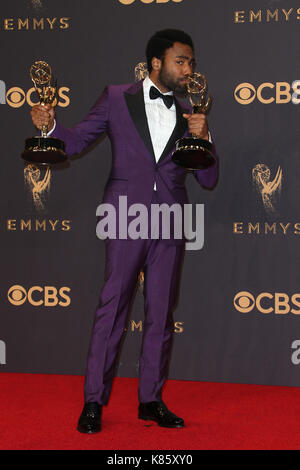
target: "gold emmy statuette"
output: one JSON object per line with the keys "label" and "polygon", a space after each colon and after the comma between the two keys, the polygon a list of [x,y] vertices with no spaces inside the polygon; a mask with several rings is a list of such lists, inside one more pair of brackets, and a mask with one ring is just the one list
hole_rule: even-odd
{"label": "gold emmy statuette", "polygon": [[149,75],[147,67],[147,65],[145,62],[141,62],[137,64],[135,68],[135,81],[138,81],[143,80]]}
{"label": "gold emmy statuette", "polygon": [[[192,137],[186,137],[179,139],[176,143],[176,148],[172,156],[172,160],[178,165],[190,170],[196,170],[205,169],[213,165],[215,161],[211,143],[208,140],[200,138],[193,134]],[[197,73],[193,73],[190,77],[187,85],[187,89],[192,107],[193,107],[193,113],[207,113],[211,103],[211,98],[207,91],[208,90],[206,78],[203,74]]]}
{"label": "gold emmy statuette", "polygon": [[[47,136],[48,130],[47,126],[43,126],[42,131],[42,135],[26,139],[25,144],[25,149],[21,157],[28,162],[43,165],[51,165],[63,162],[67,159],[65,152],[65,143],[60,139],[49,136]],[[30,67],[30,75],[42,106],[53,103],[56,97],[56,83],[53,87],[52,83],[52,73],[51,68],[45,61],[37,61]]]}

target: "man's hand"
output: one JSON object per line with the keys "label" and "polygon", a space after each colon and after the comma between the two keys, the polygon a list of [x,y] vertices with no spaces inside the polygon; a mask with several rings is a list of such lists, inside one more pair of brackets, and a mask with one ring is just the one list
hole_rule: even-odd
{"label": "man's hand", "polygon": [[188,121],[189,132],[199,138],[209,140],[208,127],[205,114],[201,114],[195,113],[193,114],[183,114],[183,117],[187,119]]}
{"label": "man's hand", "polygon": [[32,118],[33,124],[41,131],[43,126],[47,126],[49,132],[51,131],[54,125],[54,121],[55,113],[54,108],[49,104],[43,106],[41,105],[37,105],[33,106],[30,113]]}

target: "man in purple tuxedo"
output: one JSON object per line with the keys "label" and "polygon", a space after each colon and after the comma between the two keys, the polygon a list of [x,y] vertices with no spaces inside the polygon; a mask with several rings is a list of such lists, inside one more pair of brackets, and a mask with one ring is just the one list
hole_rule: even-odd
{"label": "man in purple tuxedo", "polygon": [[[157,33],[149,40],[146,51],[149,75],[145,80],[129,85],[107,86],[87,116],[74,127],[67,129],[55,121],[54,112],[50,105],[33,107],[31,111],[33,122],[37,128],[47,125],[52,135],[61,139],[66,143],[66,151],[69,155],[78,154],[105,132],[110,139],[112,147],[112,168],[105,190],[103,202],[112,204],[118,210],[119,196],[127,196],[128,205],[139,203],[149,208],[154,203],[172,205],[176,203],[182,205],[188,202],[186,190],[184,184],[186,170],[174,164],[171,157],[177,139],[192,133],[204,139],[210,139],[205,114],[191,114],[190,108],[177,101],[173,93],[185,93],[188,80],[194,69],[194,49],[192,39],[185,33],[178,30],[165,30]],[[126,318],[140,270],[144,271],[145,316],[142,345],[139,363],[139,403],[138,418],[145,420],[153,420],[161,426],[171,428],[182,428],[185,422],[169,410],[162,400],[162,389],[165,382],[173,327],[172,315],[179,286],[179,275],[186,240],[173,237],[166,241],[161,237],[132,239],[118,236],[106,240],[105,282],[96,312],[89,351],[84,390],[85,404],[76,429],[82,433],[100,432],[102,406],[107,404],[113,380],[115,361],[125,325]],[[201,186],[212,188],[216,184],[218,170],[216,162],[211,168],[193,172]]]}

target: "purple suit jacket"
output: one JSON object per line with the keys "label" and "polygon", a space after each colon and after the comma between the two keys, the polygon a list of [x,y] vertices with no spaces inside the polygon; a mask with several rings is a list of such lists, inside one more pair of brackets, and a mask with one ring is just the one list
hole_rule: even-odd
{"label": "purple suit jacket", "polygon": [[[142,80],[134,84],[115,86],[107,86],[102,94],[85,118],[72,128],[64,128],[58,121],[53,135],[63,140],[66,145],[66,151],[68,155],[78,154],[105,132],[109,136],[112,148],[112,162],[111,173],[105,188],[104,201],[115,205],[118,201],[118,195],[127,195],[129,205],[136,203],[143,203],[148,207],[152,200],[154,183],[156,182],[157,191],[159,202],[169,204],[178,203],[183,204],[188,202],[185,184],[186,170],[173,163],[171,157],[177,139],[188,135],[187,120],[181,116],[184,112],[190,112],[189,108],[175,99],[177,115],[177,122],[174,130],[158,162],[156,162],[148,126],[144,102]],[[206,170],[195,171],[194,175],[202,186],[211,188],[216,184],[218,172],[218,163]]]}

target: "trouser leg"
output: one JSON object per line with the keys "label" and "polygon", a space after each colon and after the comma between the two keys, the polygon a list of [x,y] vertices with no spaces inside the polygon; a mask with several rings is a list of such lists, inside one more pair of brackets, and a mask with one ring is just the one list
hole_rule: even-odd
{"label": "trouser leg", "polygon": [[85,402],[96,402],[100,404],[107,404],[114,374],[114,366],[119,346],[125,326],[127,314],[136,285],[139,272],[145,260],[145,240],[106,240],[106,246],[105,283],[100,298],[99,306],[96,311],[89,350],[84,390],[85,394]]}
{"label": "trouser leg", "polygon": [[143,403],[153,401],[157,401],[161,399],[162,388],[166,379],[167,369],[172,336],[174,327],[173,320],[173,313],[178,295],[181,270],[184,252],[184,245],[170,245],[160,240],[156,240],[151,242],[150,248],[147,254],[145,270],[144,292],[145,300],[145,318],[141,354],[139,364],[139,400]]}

